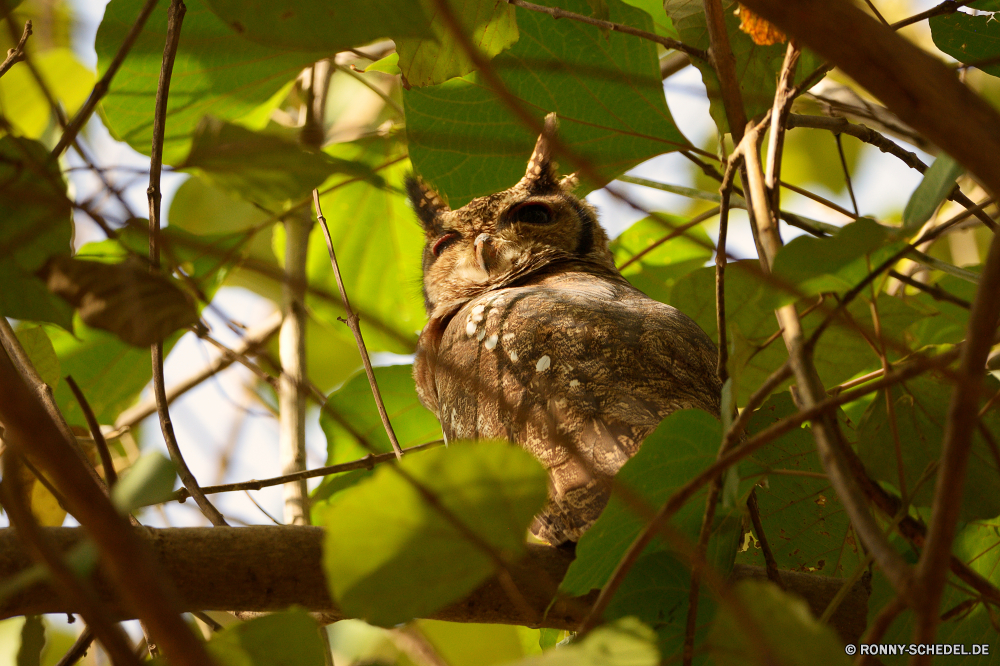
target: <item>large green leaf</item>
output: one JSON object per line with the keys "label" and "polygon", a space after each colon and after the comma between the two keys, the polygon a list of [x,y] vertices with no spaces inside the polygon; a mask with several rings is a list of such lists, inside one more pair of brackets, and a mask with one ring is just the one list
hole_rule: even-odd
{"label": "large green leaf", "polygon": [[[747,117],[752,119],[771,108],[778,78],[786,49],[784,44],[765,46],[756,45],[748,35],[739,30],[740,19],[736,12],[738,4],[735,0],[723,0],[722,6],[728,37],[736,63],[736,74]],[[665,0],[664,7],[682,41],[689,45],[706,50],[710,49],[710,43],[702,0]],[[693,64],[700,70],[708,92],[711,116],[722,133],[730,131],[722,101],[719,82],[712,64],[692,57]],[[796,82],[801,81],[823,62],[809,51],[804,51],[800,57],[796,74]]]}
{"label": "large green leaf", "polygon": [[[906,298],[908,302],[922,308],[925,314],[910,325],[907,330],[913,336],[915,349],[927,345],[956,344],[965,338],[968,326],[969,309],[948,301],[938,300],[924,292],[919,292],[913,296]],[[951,276],[945,275],[933,285],[971,304],[975,294],[976,284]]]}
{"label": "large green leaf", "polygon": [[[904,244],[894,238],[891,230],[867,218],[863,218],[845,226],[834,236],[826,238],[816,238],[804,235],[794,239],[780,250],[774,260],[773,274],[795,288],[802,297],[825,292],[842,292],[852,288],[862,280],[869,271],[901,248]],[[791,302],[795,298],[791,293],[782,299],[782,303]]]}
{"label": "large green leaf", "polygon": [[[438,84],[450,78],[467,74],[475,69],[474,64],[442,19],[437,16],[433,3],[429,3],[429,12],[436,20],[432,23],[433,35],[422,39],[406,38],[397,40],[398,64],[405,84],[409,86],[422,86]],[[510,46],[518,40],[518,28],[515,16],[515,8],[503,0],[450,0],[449,6],[476,48],[488,58],[492,58]]]}
{"label": "large green leaf", "polygon": [[57,163],[48,159],[48,152],[43,145],[35,141],[6,136],[0,139],[0,208],[3,212],[0,222],[0,315],[21,319],[52,322],[69,329],[72,324],[72,309],[64,302],[47,292],[42,280],[34,274],[54,255],[69,255],[72,232],[70,203],[65,194],[65,184]]}
{"label": "large green leaf", "polygon": [[42,380],[51,388],[55,388],[58,384],[61,377],[59,361],[51,342],[42,325],[25,325],[21,324],[15,331],[16,337]]}
{"label": "large green leaf", "polygon": [[[28,67],[21,66],[10,69],[0,80],[0,106],[6,119],[19,135],[32,138],[39,138],[54,125],[50,106]],[[94,73],[81,64],[70,48],[55,48],[32,54],[32,61],[52,96],[62,104],[68,114],[74,114],[90,94],[94,83]]]}
{"label": "large green leaf", "polygon": [[324,52],[329,55],[383,38],[419,37],[431,35],[428,20],[418,0],[339,0],[335,2],[318,2],[314,0],[288,0],[278,3],[255,0],[205,0],[210,9],[236,33],[258,44],[285,51],[307,51]]}
{"label": "large green leaf", "polygon": [[[809,429],[794,429],[754,454],[742,468],[743,477],[761,485],[755,489],[764,532],[779,568],[843,577],[850,576],[864,558],[855,542],[846,513],[829,483],[823,476],[824,471],[818,459],[814,441]],[[753,416],[748,427],[749,436],[759,432],[772,424],[797,412],[789,394],[785,392],[771,397]],[[742,563],[764,566],[761,548],[752,546],[737,558]]]}
{"label": "large green leaf", "polygon": [[[414,624],[448,666],[491,666],[495,664],[506,664],[512,660],[540,651],[538,647],[538,631],[512,625],[447,622],[431,620],[418,620]],[[525,634],[534,634],[534,651],[527,651],[524,639]]]}
{"label": "large green leaf", "polygon": [[284,612],[274,613],[233,625],[213,635],[207,646],[209,653],[220,666],[312,666],[324,663],[324,656],[327,650],[315,620],[305,611],[296,609]]}
{"label": "large green leaf", "polygon": [[[492,556],[468,537],[469,532],[506,562],[515,562],[525,551],[526,529],[546,498],[547,475],[531,454],[504,442],[454,442],[450,447],[405,457],[399,464],[401,471],[383,464],[372,478],[340,494],[326,513],[324,566],[333,597],[345,612],[387,627],[432,612],[472,591],[497,569]],[[433,504],[415,485],[434,496]],[[461,531],[453,521],[461,522]]]}
{"label": "large green leaf", "polygon": [[[709,413],[698,410],[680,410],[665,418],[655,432],[644,440],[639,452],[622,467],[615,481],[644,499],[652,507],[660,507],[673,492],[714,462],[722,435],[720,422]],[[577,545],[576,556],[559,588],[568,594],[580,595],[603,586],[621,558],[645,526],[645,522],[615,493],[598,520],[581,538]],[[672,525],[694,539],[700,530],[705,504],[705,491],[701,490],[672,518]],[[657,539],[646,549],[647,553],[665,548]]]}
{"label": "large green leaf", "polygon": [[[1000,22],[992,13],[975,16],[962,12],[956,12],[930,18],[928,22],[931,28],[933,41],[940,50],[963,63],[970,64],[1000,56]],[[1000,77],[1000,63],[995,63],[979,68],[985,73]]]}
{"label": "large green leaf", "polygon": [[[781,590],[774,583],[759,581],[742,581],[735,586],[735,599],[740,605],[740,612],[729,606],[720,606],[710,633],[709,649],[715,663],[721,666],[747,666],[777,663],[793,666],[847,666],[852,662],[845,656],[841,641],[832,628],[813,617],[805,600]],[[769,647],[774,657],[774,662],[756,646],[761,642]]]}
{"label": "large green leaf", "polygon": [[[615,32],[605,37],[598,28],[573,21],[553,21],[551,17],[534,12],[518,12],[519,40],[511,49],[495,58],[491,65],[508,90],[540,122],[547,112],[556,111],[560,119],[560,139],[608,180],[650,157],[688,146],[674,124],[663,95],[654,44]],[[412,89],[404,92],[411,160],[416,170],[446,196],[454,208],[472,199],[510,187],[522,177],[536,138],[475,74],[436,86]],[[608,0],[611,20],[651,30],[650,16],[617,0]],[[557,5],[579,13],[590,14],[586,0],[562,0]],[[567,172],[578,167],[563,160]]]}
{"label": "large green leaf", "polygon": [[[325,51],[317,53],[278,51],[249,42],[226,25],[198,0],[189,0],[170,86],[164,142],[164,163],[177,164],[186,154],[194,131],[203,116],[210,114],[223,120],[237,120],[268,100],[307,65],[331,54]],[[104,114],[112,134],[147,156],[151,149],[154,105],[166,35],[168,2],[161,2],[157,6],[111,84],[103,103]],[[138,15],[143,0],[112,0],[108,5],[95,41],[99,74],[104,73]]]}
{"label": "large green leaf", "polygon": [[[936,479],[934,466],[940,457],[952,387],[950,383],[925,375],[892,387],[891,398],[894,410],[899,454],[897,459],[897,443],[892,430],[885,394],[881,392],[867,410],[858,427],[858,453],[874,478],[900,488],[899,467],[897,460],[901,460],[907,493],[915,507],[931,506]],[[964,497],[960,514],[963,520],[987,519],[1000,515],[1000,469],[995,451],[977,428],[973,436],[972,453],[965,482]],[[982,418],[983,427],[989,431],[994,442],[1000,439],[1000,412],[991,409]],[[995,379],[987,378],[986,395],[994,395],[1000,387]]]}

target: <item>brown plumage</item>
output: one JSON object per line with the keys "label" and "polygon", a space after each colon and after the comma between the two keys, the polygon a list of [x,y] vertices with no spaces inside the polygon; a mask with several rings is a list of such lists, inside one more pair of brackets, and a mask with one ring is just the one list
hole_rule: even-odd
{"label": "brown plumage", "polygon": [[423,260],[425,299],[430,319],[420,337],[414,371],[418,393],[424,405],[439,417],[446,440],[501,438],[517,443],[537,457],[550,473],[550,500],[531,526],[533,534],[553,544],[577,540],[595,521],[609,499],[611,479],[664,417],[678,409],[697,407],[718,415],[720,396],[715,345],[690,317],[637,291],[619,274],[593,207],[572,195],[573,177],[557,180],[549,144],[557,126],[555,116],[550,114],[522,180],[508,190],[477,199],[452,212],[438,195],[415,178],[407,183],[410,197],[427,237]]}

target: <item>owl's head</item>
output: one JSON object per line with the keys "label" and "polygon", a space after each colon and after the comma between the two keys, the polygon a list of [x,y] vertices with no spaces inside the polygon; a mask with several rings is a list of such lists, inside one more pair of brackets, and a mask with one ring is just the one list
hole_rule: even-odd
{"label": "owl's head", "polygon": [[545,118],[545,132],[539,137],[523,178],[513,187],[498,193],[475,199],[459,210],[451,210],[439,195],[417,178],[408,178],[407,189],[412,205],[425,232],[426,240],[423,255],[423,287],[428,313],[464,301],[488,290],[512,284],[544,269],[551,270],[561,265],[617,272],[608,245],[608,237],[598,222],[595,209],[571,193],[577,182],[574,176],[558,179],[551,144],[558,126],[555,113]]}

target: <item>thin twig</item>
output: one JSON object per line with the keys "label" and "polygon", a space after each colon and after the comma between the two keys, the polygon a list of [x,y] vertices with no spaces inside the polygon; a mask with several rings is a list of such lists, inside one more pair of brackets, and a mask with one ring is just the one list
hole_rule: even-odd
{"label": "thin twig", "polygon": [[325,238],[335,277],[345,309],[347,316],[346,322],[350,328],[356,340],[370,386],[384,427],[397,458],[401,458],[403,454],[391,424],[383,402],[360,329],[359,317],[351,308],[336,257],[331,236],[321,209],[318,190],[313,189],[313,200],[316,214]]}
{"label": "thin twig", "polygon": [[47,540],[30,509],[21,482],[21,454],[30,442],[13,436],[7,440],[13,445],[12,450],[7,450],[2,460],[3,480],[0,484],[0,496],[11,523],[25,547],[34,559],[46,567],[58,590],[78,611],[95,633],[107,652],[114,666],[139,666],[139,662],[131,651],[121,627],[116,624],[91,583],[75,575],[59,552]]}
{"label": "thin twig", "polygon": [[976,0],[948,0],[930,9],[901,20],[890,25],[894,30],[898,30],[903,27],[910,25],[935,16],[953,13],[962,7],[972,3]]}
{"label": "thin twig", "polygon": [[659,44],[668,49],[674,49],[706,62],[710,59],[707,52],[679,41],[625,25],[591,17],[554,7],[543,6],[522,0],[507,0],[508,4],[549,15],[556,19],[568,19],[581,22],[607,30],[633,35]]}
{"label": "thin twig", "polygon": [[[905,601],[897,594],[888,604],[881,609],[869,627],[861,641],[865,645],[878,644],[897,616],[907,608]],[[871,657],[869,653],[858,657],[857,666],[881,663],[876,659]]]}
{"label": "thin twig", "polygon": [[106,483],[110,489],[116,484],[118,479],[107,443],[104,437],[99,424],[85,396],[70,374],[64,378],[74,395],[84,415],[98,451],[101,461]]}
{"label": "thin twig", "polygon": [[835,203],[819,195],[784,181],[779,181],[780,186],[791,191],[806,197],[831,209],[853,220],[857,220],[859,215],[851,212]]}
{"label": "thin twig", "polygon": [[771,211],[780,211],[780,190],[782,159],[785,134],[785,120],[789,114],[794,97],[793,93],[794,77],[801,51],[791,39],[787,46],[771,111],[771,125],[772,137],[768,147],[767,158],[767,171],[765,177],[765,183],[768,189]]}
{"label": "thin twig", "polygon": [[[179,397],[227,368],[235,362],[246,363],[246,357],[260,348],[279,330],[282,317],[280,312],[276,311],[261,323],[248,331],[238,346],[231,349],[223,349],[222,353],[203,368],[169,388],[166,393],[166,401],[169,406]],[[135,425],[157,411],[155,398],[149,398],[121,413],[115,422],[116,431],[120,432]]]}
{"label": "thin twig", "polygon": [[136,19],[101,79],[95,85],[88,99],[65,129],[59,141],[50,154],[50,159],[58,158],[66,148],[74,142],[77,135],[89,118],[101,99],[107,94],[111,81],[118,71],[144,27],[147,21],[157,4],[158,0],[146,0]]}
{"label": "thin twig", "polygon": [[80,634],[70,648],[60,659],[55,666],[72,666],[85,656],[95,637],[89,626],[85,626]]}
{"label": "thin twig", "polygon": [[[326,476],[351,471],[364,469],[371,470],[376,465],[397,459],[395,453],[370,454],[354,461],[304,471],[263,480],[254,480],[229,484],[202,487],[202,493],[209,494],[253,490],[280,485],[288,482]],[[444,444],[443,439],[402,449],[404,454],[412,453],[436,447]],[[174,492],[171,500],[184,501],[191,495],[186,489],[182,488]]]}
{"label": "thin twig", "polygon": [[736,61],[728,37],[723,10],[720,0],[704,0],[703,4],[710,41],[710,61],[714,68],[719,79],[721,95],[729,128],[734,143],[738,144],[742,139],[747,122],[746,113],[736,73]]}
{"label": "thin twig", "polygon": [[777,564],[763,528],[759,508],[756,492],[756,487],[751,492],[748,498],[747,505],[752,525],[763,554],[768,579],[782,589],[786,589],[781,579]]}
{"label": "thin twig", "polygon": [[923,589],[925,603],[915,609],[916,615],[915,642],[933,642],[939,620],[939,610],[961,503],[973,432],[978,422],[979,403],[985,365],[1000,318],[1000,300],[996,296],[1000,289],[1000,235],[993,235],[970,314],[965,344],[962,349],[959,370],[960,381],[953,388],[942,445],[941,465],[938,473],[926,543],[917,566],[918,581]]}
{"label": "thin twig", "polygon": [[203,612],[199,611],[191,611],[191,615],[206,624],[213,632],[218,632],[220,631],[225,627]]}
{"label": "thin twig", "polygon": [[859,215],[859,210],[856,198],[854,193],[852,181],[849,168],[847,162],[842,143],[842,134],[835,134],[834,137],[836,141],[839,157],[845,177],[845,181],[854,211],[855,218]]}
{"label": "thin twig", "polygon": [[664,237],[659,239],[631,257],[618,267],[619,271],[623,270],[632,264],[640,260],[648,254],[664,244],[678,237],[683,235],[690,229],[719,213],[719,207],[715,207],[693,218],[688,222],[674,229]]}
{"label": "thin twig", "polygon": [[[180,37],[180,32],[186,8],[182,0],[172,0],[168,12],[168,27],[155,103],[149,186],[147,192],[149,207],[149,250],[150,272],[157,273],[160,266],[160,181],[168,95],[173,65]],[[163,342],[156,342],[151,347],[153,387],[161,428],[167,449],[178,470],[182,483],[191,493],[203,514],[216,526],[227,524],[222,515],[200,491],[197,481],[187,465],[176,439],[167,403],[163,370]]]}
{"label": "thin twig", "polygon": [[719,211],[719,232],[715,260],[716,269],[715,274],[716,315],[718,341],[717,375],[723,385],[729,379],[728,364],[728,334],[726,321],[725,284],[725,272],[727,261],[727,243],[730,203],[735,172],[735,162],[731,159],[727,164],[720,190],[721,203]]}
{"label": "thin twig", "polygon": [[27,20],[21,37],[15,46],[9,49],[6,58],[0,65],[0,78],[15,64],[25,59],[25,47],[27,40],[32,34],[32,20]]}
{"label": "thin twig", "polygon": [[872,0],[865,0],[865,2],[882,24],[888,27],[890,25],[886,20],[873,4]]}
{"label": "thin twig", "polygon": [[903,283],[913,287],[932,296],[935,300],[949,302],[967,310],[971,309],[971,303],[946,291],[935,285],[926,284],[894,270],[889,270],[888,275]]}

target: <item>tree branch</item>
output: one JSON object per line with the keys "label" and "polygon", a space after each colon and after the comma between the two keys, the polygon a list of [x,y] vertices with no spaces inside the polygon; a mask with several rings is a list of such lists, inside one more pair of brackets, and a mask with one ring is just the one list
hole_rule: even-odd
{"label": "tree branch", "polygon": [[[283,610],[293,603],[320,614],[326,623],[346,618],[330,598],[322,567],[322,529],[308,526],[255,526],[235,529],[191,528],[148,529],[143,538],[181,593],[183,610],[234,610],[263,612]],[[554,599],[537,585],[538,579],[561,580],[573,558],[561,548],[529,544],[526,558],[510,568],[513,581],[523,592],[529,608],[523,609],[511,601],[499,580],[492,578],[466,598],[434,613],[430,617],[447,621],[510,624],[573,630],[578,627],[595,596]],[[47,585],[39,585],[0,602],[0,618],[35,613],[66,613],[74,610]],[[781,572],[789,589],[805,596],[818,616],[844,583],[842,579],[791,572]],[[845,640],[857,639],[864,629],[868,592],[857,584],[832,621]],[[9,530],[0,530],[0,579],[5,579],[32,564]],[[64,552],[85,536],[82,530],[73,528],[44,528],[47,537]],[[96,588],[119,620],[133,615],[113,594],[104,580],[99,578]],[[761,567],[737,567],[733,578],[755,578],[767,575]]]}

